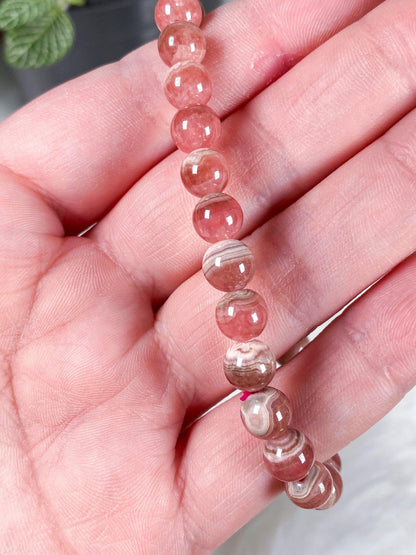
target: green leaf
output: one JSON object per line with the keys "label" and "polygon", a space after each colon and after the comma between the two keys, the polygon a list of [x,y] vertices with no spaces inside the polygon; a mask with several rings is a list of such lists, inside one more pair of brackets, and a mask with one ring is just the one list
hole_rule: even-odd
{"label": "green leaf", "polygon": [[59,8],[56,5],[52,10],[24,26],[16,28],[6,33],[5,38],[5,57],[7,62],[11,65],[20,68],[37,68],[53,64],[60,60],[69,50],[73,44],[74,36],[74,30],[70,17]]}
{"label": "green leaf", "polygon": [[56,0],[3,0],[0,4],[0,29],[7,31],[26,24],[41,16],[53,8],[56,4]]}

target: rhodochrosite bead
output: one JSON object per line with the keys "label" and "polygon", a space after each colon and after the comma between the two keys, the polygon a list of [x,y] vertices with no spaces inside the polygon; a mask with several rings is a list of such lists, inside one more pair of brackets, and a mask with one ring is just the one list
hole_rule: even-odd
{"label": "rhodochrosite bead", "polygon": [[[224,371],[227,378],[233,385],[239,389],[249,391],[258,391],[266,387],[273,377],[276,370],[276,361],[274,356],[269,347],[260,341],[256,340],[253,340],[242,343],[238,343],[229,348],[224,359]],[[247,410],[253,405],[245,405]]]}
{"label": "rhodochrosite bead", "polygon": [[[292,415],[292,410],[288,398],[280,391],[271,387],[266,387],[265,389],[252,394],[241,404],[240,411],[242,420],[247,430],[253,435],[264,440],[278,437],[287,429],[290,423]],[[250,391],[247,387],[243,386],[245,390]]]}
{"label": "rhodochrosite bead", "polygon": [[331,474],[328,469],[321,462],[315,462],[307,476],[303,479],[289,482],[285,486],[286,492],[291,501],[301,508],[310,509],[317,509],[324,505],[330,497],[333,489],[333,482]]}
{"label": "rhodochrosite bead", "polygon": [[178,148],[186,153],[202,147],[209,148],[215,145],[219,139],[221,134],[221,121],[212,109],[207,106],[195,105],[179,110],[173,118],[171,126],[171,134],[174,141]]}
{"label": "rhodochrosite bead", "polygon": [[182,62],[188,61],[201,62],[205,56],[206,50],[206,40],[201,30],[196,26],[191,23],[183,22],[177,22],[169,25],[163,30],[159,37],[158,42],[159,55],[164,62],[169,66]]}
{"label": "rhodochrosite bead", "polygon": [[268,440],[265,445],[264,452],[264,462],[270,474],[280,481],[289,482],[303,479],[308,473],[314,464],[315,458],[314,450],[311,442],[303,433],[298,430],[289,428],[277,438]]}
{"label": "rhodochrosite bead", "polygon": [[338,453],[336,454],[325,462],[324,464],[328,465],[332,465],[339,473],[342,469],[342,464],[340,455]]}
{"label": "rhodochrosite bead", "polygon": [[331,475],[333,481],[333,485],[331,493],[326,502],[322,505],[317,508],[319,510],[325,510],[331,508],[338,501],[341,496],[343,488],[343,484],[341,476],[339,472],[335,467],[330,458],[329,460],[324,463],[324,465],[329,471]]}
{"label": "rhodochrosite bead", "polygon": [[200,64],[193,62],[183,62],[173,66],[167,76],[165,83],[165,93],[168,100],[173,106],[180,109],[192,105],[203,104],[207,104],[211,97],[212,93],[212,87],[208,71]]}
{"label": "rhodochrosite bead", "polygon": [[158,28],[162,30],[170,24],[179,21],[187,21],[199,26],[203,19],[204,12],[201,3],[197,0],[158,0],[155,9],[155,21]]}
{"label": "rhodochrosite bead", "polygon": [[267,308],[264,299],[255,291],[248,289],[245,289],[229,293],[220,300],[216,308],[216,320],[219,328],[225,336],[237,341],[247,341],[256,337],[261,334],[265,327],[267,322]]}
{"label": "rhodochrosite bead", "polygon": [[190,193],[198,197],[202,197],[208,194],[222,192],[228,182],[229,174],[227,163],[223,155],[214,150],[208,149],[199,149],[190,153],[185,159],[182,164],[181,171],[181,176],[183,184]]}
{"label": "rhodochrosite bead", "polygon": [[202,269],[206,279],[212,286],[220,290],[229,292],[244,288],[250,280],[254,274],[254,257],[252,252],[245,244],[240,241],[234,240],[226,240],[215,244],[207,250],[204,256],[202,264]]}
{"label": "rhodochrosite bead", "polygon": [[232,196],[221,193],[204,196],[196,206],[193,213],[193,222],[196,232],[204,239],[209,242],[214,243],[222,240],[234,238],[240,232],[243,222],[243,213],[240,205]]}

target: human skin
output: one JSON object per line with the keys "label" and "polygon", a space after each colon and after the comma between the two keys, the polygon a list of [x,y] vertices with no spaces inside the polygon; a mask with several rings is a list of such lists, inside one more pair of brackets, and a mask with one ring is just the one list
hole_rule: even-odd
{"label": "human skin", "polygon": [[[281,485],[270,477],[262,465],[262,442],[249,435],[240,422],[238,397],[228,401],[191,424],[199,416],[233,390],[223,374],[222,359],[230,342],[216,329],[214,312],[221,293],[207,285],[199,268],[206,245],[193,231],[191,217],[196,200],[180,185],[179,168],[184,155],[174,150],[168,128],[174,112],[162,95],[166,70],[153,43],[112,64],[65,84],[22,109],[0,125],[0,402],[0,552],[5,553],[166,553],[209,553],[280,493]],[[294,406],[294,424],[312,439],[321,462],[337,452],[386,414],[416,382],[415,282],[416,208],[416,61],[414,0],[301,0],[240,0],[215,11],[202,26],[208,41],[207,65],[214,85],[212,105],[224,122],[221,149],[229,162],[232,176],[226,191],[241,202],[246,218],[240,238],[255,252],[257,273],[250,286],[265,296],[270,319],[262,338],[279,358],[305,335],[378,279],[385,276],[336,320],[306,349],[279,370],[272,384],[283,390]],[[75,236],[94,222],[99,223],[83,237]]]}

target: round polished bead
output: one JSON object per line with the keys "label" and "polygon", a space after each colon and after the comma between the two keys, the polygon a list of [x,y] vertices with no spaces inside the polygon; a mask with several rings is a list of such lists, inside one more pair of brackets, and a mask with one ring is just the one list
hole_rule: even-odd
{"label": "round polished bead", "polygon": [[298,430],[289,428],[277,438],[268,440],[265,445],[264,452],[264,461],[267,469],[272,476],[281,481],[290,482],[303,479],[308,473],[314,464],[315,458],[314,450],[311,442],[303,433]]}
{"label": "round polished bead", "polygon": [[338,453],[326,461],[325,462],[324,464],[329,465],[333,465],[334,468],[339,472],[341,472],[342,468],[342,463],[340,455]]}
{"label": "round polished bead", "polygon": [[158,0],[156,5],[154,14],[157,27],[162,31],[165,27],[174,22],[183,21],[190,22],[199,27],[202,22],[204,14],[203,8],[199,0]]}
{"label": "round polished bead", "polygon": [[191,23],[183,22],[177,22],[169,25],[163,30],[158,39],[158,48],[161,59],[169,66],[182,62],[188,61],[201,62],[205,56],[206,50],[206,41],[202,32],[198,27]]}
{"label": "round polished bead", "polygon": [[255,291],[248,289],[241,290],[226,294],[219,302],[216,308],[216,320],[219,328],[225,336],[237,341],[247,341],[256,337],[261,334],[265,327],[267,322],[267,308],[264,299]]}
{"label": "round polished bead", "polygon": [[204,147],[208,148],[214,146],[219,140],[221,133],[221,121],[212,109],[207,106],[195,105],[179,110],[173,118],[171,126],[171,134],[174,141],[178,148],[185,152],[190,152],[193,150]]}
{"label": "round polished bead", "polygon": [[[238,343],[229,348],[225,356],[223,365],[225,374],[230,383],[239,389],[247,391],[258,391],[267,386],[275,374],[276,368],[276,360],[272,352],[267,345],[258,340],[253,340],[242,343]],[[255,402],[250,404],[249,401],[255,395],[251,395],[243,404],[245,413],[249,413],[253,409]]]}
{"label": "round polished bead", "polygon": [[226,160],[223,155],[216,151],[209,149],[199,149],[190,153],[185,159],[182,164],[181,171],[181,176],[183,184],[190,193],[198,197],[202,197],[209,194],[222,192],[227,184],[229,176],[229,172]]}
{"label": "round polished bead", "polygon": [[328,469],[321,462],[315,462],[306,477],[301,480],[291,481],[285,485],[286,492],[291,501],[299,507],[307,509],[315,509],[319,508],[325,504],[331,496],[333,489],[333,482],[331,474]]}
{"label": "round polished bead", "polygon": [[343,483],[342,478],[339,472],[335,467],[330,458],[329,460],[324,463],[324,465],[329,471],[331,475],[333,482],[332,490],[330,495],[325,503],[317,508],[317,510],[325,510],[330,508],[337,503],[342,494],[343,488]]}
{"label": "round polished bead", "polygon": [[243,242],[236,240],[226,240],[215,244],[207,250],[204,256],[202,264],[202,270],[208,282],[217,289],[228,292],[244,288],[254,275],[254,256],[252,252]]}
{"label": "round polished bead", "polygon": [[[265,440],[277,437],[287,430],[292,417],[292,411],[290,403],[287,397],[280,391],[271,387],[266,387],[264,390],[251,394],[245,401],[241,403],[240,412],[243,423],[246,428],[252,435]],[[245,390],[250,391],[245,386]]]}
{"label": "round polished bead", "polygon": [[208,103],[212,94],[212,87],[210,78],[207,70],[200,64],[193,62],[184,62],[176,64],[172,67],[167,76],[165,82],[165,93],[168,100],[172,105],[179,109],[187,107],[191,105],[204,104]]}
{"label": "round polished bead", "polygon": [[222,240],[234,238],[240,232],[243,222],[243,214],[240,204],[232,197],[222,193],[215,193],[203,197],[196,206],[193,213],[193,224],[196,231],[202,238],[208,242],[214,243]]}

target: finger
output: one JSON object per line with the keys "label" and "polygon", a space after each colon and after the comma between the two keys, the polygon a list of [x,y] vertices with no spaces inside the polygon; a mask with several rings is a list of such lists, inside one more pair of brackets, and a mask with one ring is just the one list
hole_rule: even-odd
{"label": "finger", "polygon": [[[416,109],[395,126],[384,136],[357,155],[285,211],[268,222],[245,240],[255,254],[258,271],[250,286],[265,297],[269,311],[269,323],[264,333],[264,340],[280,356],[311,330],[337,312],[359,293],[397,265],[416,248],[416,190],[413,169],[416,157]],[[192,277],[172,294],[159,312],[155,325],[161,344],[166,344],[172,372],[178,374],[179,386],[188,398],[191,416],[204,411],[230,391],[222,371],[222,359],[229,343],[216,328],[214,312],[221,294],[209,286],[200,272]],[[201,333],[208,326],[209,332]]]}
{"label": "finger", "polygon": [[[233,178],[227,191],[241,201],[246,220],[242,235],[246,235],[275,211],[284,207],[307,191],[346,160],[376,138],[416,105],[416,50],[413,45],[414,5],[412,0],[393,0],[384,3],[358,22],[339,33],[303,60],[288,73],[227,120],[224,126],[224,140]],[[191,216],[195,201],[179,183],[179,170],[181,155],[172,156],[131,190],[94,231],[93,235],[112,256],[139,282],[146,281],[152,287],[155,303],[159,304],[185,279],[198,269],[206,245],[192,230]]]}
{"label": "finger", "polygon": [[[414,318],[416,307],[416,290],[414,277],[416,270],[416,259],[414,255],[358,301],[278,374],[275,385],[287,393],[294,406],[295,426],[303,430],[311,439],[316,447],[318,460],[325,460],[365,431],[386,414],[416,383],[416,338]],[[189,533],[203,548],[212,549],[264,508],[280,488],[279,482],[269,476],[262,464],[263,443],[249,434],[241,424],[238,399],[233,399],[210,412],[193,426],[186,447],[180,478],[188,484],[182,499],[185,510],[189,507],[187,514],[195,516],[188,524]]]}
{"label": "finger", "polygon": [[[152,42],[117,63],[106,66],[53,90],[27,106],[3,124],[0,129],[0,162],[36,183],[57,209],[67,227],[78,229],[95,221],[144,173],[174,148],[167,129],[174,112],[162,95],[162,84],[167,69],[158,58],[156,45]],[[289,3],[261,0],[254,3],[240,1],[223,7],[207,18],[204,28],[210,47],[205,61],[215,84],[215,100],[212,105],[223,117],[284,72],[300,58],[329,36],[376,5],[381,0],[350,0],[337,6],[330,0],[311,0],[303,4],[302,9]]]}

